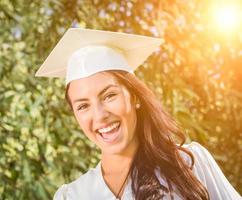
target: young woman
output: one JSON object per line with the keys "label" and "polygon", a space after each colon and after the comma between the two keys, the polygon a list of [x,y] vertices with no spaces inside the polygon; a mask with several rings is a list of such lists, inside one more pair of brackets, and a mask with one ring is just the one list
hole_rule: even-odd
{"label": "young woman", "polygon": [[[95,169],[90,170],[71,183],[62,185],[55,194],[54,200],[107,200],[115,199],[130,200],[134,199],[141,200],[157,199],[220,200],[240,200],[240,196],[229,183],[208,151],[198,143],[184,144],[185,137],[169,114],[165,112],[160,103],[153,94],[133,73],[134,69],[140,65],[160,44],[161,40],[155,38],[112,32],[83,29],[69,29],[37,73],[38,76],[48,76],[66,77],[66,98],[84,134],[101,149],[101,160]],[[65,57],[56,59],[61,51]],[[176,143],[180,138],[180,144]]]}

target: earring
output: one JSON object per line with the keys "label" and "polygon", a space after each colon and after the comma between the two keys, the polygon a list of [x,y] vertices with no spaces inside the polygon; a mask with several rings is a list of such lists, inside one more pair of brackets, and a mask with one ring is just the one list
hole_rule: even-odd
{"label": "earring", "polygon": [[140,108],[140,104],[138,103],[135,105],[136,109],[139,109]]}

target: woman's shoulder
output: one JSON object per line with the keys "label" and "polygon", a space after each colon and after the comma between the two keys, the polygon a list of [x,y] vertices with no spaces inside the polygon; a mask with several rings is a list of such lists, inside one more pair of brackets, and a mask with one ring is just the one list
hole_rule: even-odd
{"label": "woman's shoulder", "polygon": [[[214,159],[210,152],[204,146],[197,142],[193,141],[192,142],[187,144],[183,144],[182,146],[187,149],[193,154],[195,162],[195,165],[199,165],[202,166],[202,164],[206,164],[210,163],[211,164],[215,164],[214,161]],[[182,154],[186,161],[188,156],[190,159],[190,156],[184,152]],[[185,154],[187,155],[184,155]]]}
{"label": "woman's shoulder", "polygon": [[[195,175],[204,185],[208,190],[211,199],[220,199],[237,200],[242,199],[241,197],[229,182],[218,165],[210,152],[203,146],[197,142],[192,142],[189,144],[184,144],[183,147],[184,147],[191,151],[194,157],[194,166],[193,171]],[[181,153],[185,159],[186,161],[188,156],[188,155],[184,156],[185,152]]]}
{"label": "woman's shoulder", "polygon": [[[217,164],[212,155],[207,149],[207,148],[200,144],[200,143],[193,141],[191,143],[183,144],[182,147],[183,147],[191,152],[193,156],[194,160],[194,168],[196,169],[192,170],[196,173],[200,173],[205,170],[207,170],[211,168],[217,168]],[[182,151],[181,150],[181,155],[186,162],[191,166],[191,161],[192,163],[191,157],[186,153]],[[209,166],[210,168],[207,167]]]}
{"label": "woman's shoulder", "polygon": [[75,180],[69,183],[61,185],[55,193],[53,200],[61,200],[72,199],[71,196],[76,196],[76,195],[80,196],[82,194],[76,194],[79,193],[81,191],[87,191],[88,188],[86,187],[90,186],[90,182],[94,182],[97,177],[97,169],[95,168],[91,168],[85,173],[80,176]]}
{"label": "woman's shoulder", "polygon": [[[203,160],[202,158],[205,154],[209,154],[208,150],[203,146],[199,143],[195,141],[191,141],[193,142],[183,144],[182,147],[188,150],[193,154],[195,161],[197,161],[198,162]],[[185,152],[180,149],[179,148],[179,152],[180,154],[190,167],[191,163],[191,157]]]}
{"label": "woman's shoulder", "polygon": [[199,143],[195,141],[191,141],[193,142],[183,144],[182,146],[189,149],[189,150],[196,151],[204,150],[206,148]]}

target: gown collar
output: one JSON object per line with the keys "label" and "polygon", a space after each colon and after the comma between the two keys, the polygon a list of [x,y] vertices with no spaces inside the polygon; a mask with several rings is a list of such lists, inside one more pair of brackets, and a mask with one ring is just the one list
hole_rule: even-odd
{"label": "gown collar", "polygon": [[[104,180],[104,179],[101,168],[101,160],[97,165],[95,169],[96,172],[99,177],[100,183],[104,189],[105,190],[104,192],[108,194],[108,196],[112,197],[112,199],[116,199],[115,195],[113,193],[108,186]],[[128,179],[126,186],[124,187],[124,191],[121,198],[123,200],[130,199],[130,195],[132,194],[131,179],[129,176]],[[129,198],[126,198],[127,197]]]}

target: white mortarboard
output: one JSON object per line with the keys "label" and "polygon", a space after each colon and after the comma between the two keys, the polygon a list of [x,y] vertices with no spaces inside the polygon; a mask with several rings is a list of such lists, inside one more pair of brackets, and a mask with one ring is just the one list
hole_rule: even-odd
{"label": "white mortarboard", "polygon": [[69,28],[41,66],[36,73],[35,76],[50,77],[66,77],[66,84],[74,80],[87,77],[98,72],[109,70],[123,70],[128,72],[132,72],[140,65],[160,46],[163,41],[161,38],[157,38],[139,35],[116,32],[78,28]]}

